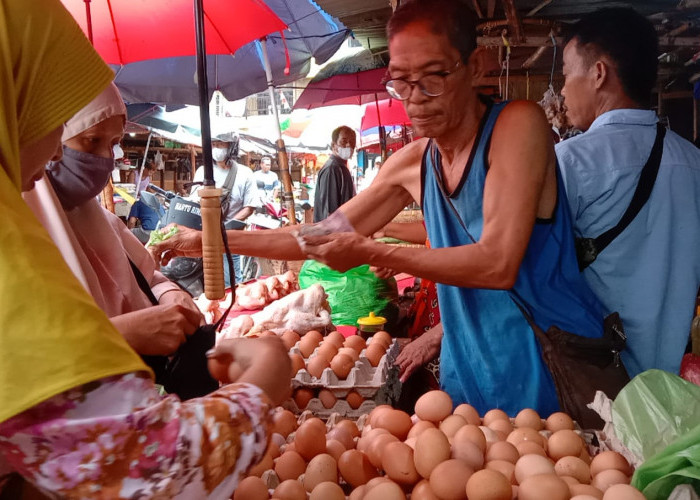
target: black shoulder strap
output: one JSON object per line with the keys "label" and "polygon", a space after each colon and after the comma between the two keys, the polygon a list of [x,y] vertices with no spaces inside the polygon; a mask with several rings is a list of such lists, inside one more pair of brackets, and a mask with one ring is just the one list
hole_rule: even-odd
{"label": "black shoulder strap", "polygon": [[663,152],[663,145],[666,129],[662,124],[658,122],[656,138],[649,157],[641,172],[639,181],[629,206],[621,218],[617,225],[595,238],[576,238],[576,247],[579,266],[581,271],[594,262],[597,257],[615,238],[619,236],[638,214],[649,198],[656,180]]}
{"label": "black shoulder strap", "polygon": [[230,168],[226,178],[221,188],[225,192],[222,194],[227,195],[231,192],[234,185],[237,174],[238,166],[237,162],[233,161],[232,160],[232,164]]}
{"label": "black shoulder strap", "polygon": [[148,297],[150,301],[154,306],[159,304],[157,299],[154,295],[145,277],[131,259],[127,257],[131,266],[132,271],[137,282],[140,288],[144,294]]}

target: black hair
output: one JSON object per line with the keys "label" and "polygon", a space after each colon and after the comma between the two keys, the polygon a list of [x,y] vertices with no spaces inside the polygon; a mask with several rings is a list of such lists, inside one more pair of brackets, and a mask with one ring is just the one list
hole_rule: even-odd
{"label": "black hair", "polygon": [[340,133],[344,130],[349,133],[352,137],[353,147],[356,146],[356,132],[351,128],[347,126],[343,125],[338,127],[332,131],[332,144],[336,144],[338,140]]}
{"label": "black hair", "polygon": [[404,30],[407,26],[416,22],[423,22],[428,24],[432,32],[436,34],[445,34],[453,47],[459,51],[462,62],[466,63],[469,57],[476,47],[476,17],[471,7],[459,0],[409,0],[398,7],[387,24],[387,37],[390,41],[395,35]]}
{"label": "black hair", "polygon": [[593,64],[596,58],[606,54],[612,61],[625,93],[638,104],[645,107],[650,103],[657,76],[658,64],[658,38],[652,23],[632,8],[605,8],[586,15],[568,29],[566,43],[576,40],[580,52],[587,64]]}

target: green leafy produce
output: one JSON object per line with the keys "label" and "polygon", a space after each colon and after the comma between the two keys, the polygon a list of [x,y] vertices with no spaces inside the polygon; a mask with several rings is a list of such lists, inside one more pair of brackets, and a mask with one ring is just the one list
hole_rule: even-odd
{"label": "green leafy produce", "polygon": [[177,225],[175,225],[169,228],[164,228],[159,230],[155,230],[151,232],[146,247],[150,247],[168,239],[177,233],[179,229]]}

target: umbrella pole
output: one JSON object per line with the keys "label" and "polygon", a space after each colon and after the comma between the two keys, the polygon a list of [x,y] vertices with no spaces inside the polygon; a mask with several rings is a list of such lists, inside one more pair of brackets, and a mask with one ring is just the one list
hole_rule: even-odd
{"label": "umbrella pole", "polygon": [[136,194],[135,198],[136,200],[140,199],[140,195],[139,186],[143,178],[143,173],[145,166],[152,136],[153,132],[149,130],[149,135],[147,141],[142,162],[140,169],[138,173],[138,181],[136,184]]}
{"label": "umbrella pole", "polygon": [[194,0],[195,30],[196,34],[197,64],[197,75],[202,142],[202,149],[204,164],[204,186],[199,190],[202,222],[202,248],[204,275],[205,297],[210,300],[217,300],[225,297],[225,286],[223,272],[223,243],[221,217],[221,205],[220,198],[222,191],[216,188],[213,176],[213,169],[209,109],[209,97],[206,64],[206,53],[203,0]]}
{"label": "umbrella pole", "polygon": [[386,159],[386,135],[382,125],[379,104],[378,96],[375,92],[375,103],[377,114],[378,129],[380,145],[380,155],[383,163]]}
{"label": "umbrella pole", "polygon": [[290,224],[297,224],[295,210],[290,169],[288,158],[284,141],[282,138],[282,134],[274,92],[271,68],[267,51],[266,38],[261,38],[261,44],[268,87],[268,91],[270,96],[278,138],[276,142],[277,150],[278,162],[282,176],[283,194],[283,203],[287,209],[287,214]]}

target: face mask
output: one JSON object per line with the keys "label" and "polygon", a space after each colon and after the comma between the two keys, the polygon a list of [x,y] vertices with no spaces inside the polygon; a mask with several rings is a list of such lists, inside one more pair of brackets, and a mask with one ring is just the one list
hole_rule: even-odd
{"label": "face mask", "polygon": [[124,158],[124,152],[119,143],[118,143],[113,146],[113,150],[114,160],[118,160]]}
{"label": "face mask", "polygon": [[83,204],[98,195],[107,184],[114,168],[114,159],[77,151],[63,145],[63,157],[60,161],[49,163],[46,168],[48,177],[64,209],[69,210]]}
{"label": "face mask", "polygon": [[228,148],[213,148],[212,151],[212,157],[214,161],[221,162],[225,161],[228,152]]}
{"label": "face mask", "polygon": [[353,152],[353,148],[349,147],[343,148],[339,147],[337,150],[337,154],[341,159],[346,160],[347,160],[352,156]]}

